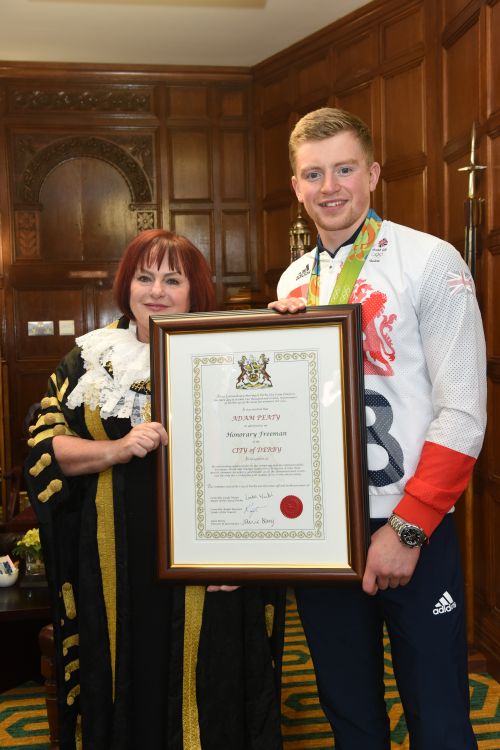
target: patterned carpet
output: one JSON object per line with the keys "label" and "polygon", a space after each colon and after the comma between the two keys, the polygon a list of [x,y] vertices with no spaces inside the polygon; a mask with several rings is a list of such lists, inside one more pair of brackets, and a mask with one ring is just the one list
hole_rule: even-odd
{"label": "patterned carpet", "polygon": [[[312,666],[294,601],[290,598],[287,609],[287,624],[285,646],[282,704],[282,722],[284,742],[284,750],[324,750],[335,748],[330,730],[319,706]],[[48,726],[45,708],[43,688],[33,683],[0,694],[0,747],[12,750],[49,750]],[[470,674],[470,683],[472,707],[472,719],[480,750],[500,750],[500,685],[487,674]],[[408,750],[409,746],[406,727],[394,678],[389,646],[386,642],[386,699],[390,716],[392,735],[392,750]]]}
{"label": "patterned carpet", "polygon": [[43,687],[36,684],[28,684],[8,691],[0,695],[0,748],[19,749],[36,748],[36,750],[50,750],[47,718],[45,706],[45,696]]}

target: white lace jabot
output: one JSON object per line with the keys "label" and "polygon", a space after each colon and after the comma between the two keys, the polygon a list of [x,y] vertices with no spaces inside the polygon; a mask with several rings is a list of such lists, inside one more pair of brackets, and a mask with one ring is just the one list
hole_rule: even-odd
{"label": "white lace jabot", "polygon": [[133,424],[144,421],[150,402],[150,396],[130,389],[133,384],[147,385],[150,379],[150,344],[137,341],[135,324],[131,322],[128,329],[110,328],[103,328],[92,331],[76,339],[76,343],[81,349],[81,354],[86,372],[80,378],[76,386],[67,399],[67,406],[72,409],[84,404],[94,410],[99,407],[102,420],[110,417],[129,418]]}

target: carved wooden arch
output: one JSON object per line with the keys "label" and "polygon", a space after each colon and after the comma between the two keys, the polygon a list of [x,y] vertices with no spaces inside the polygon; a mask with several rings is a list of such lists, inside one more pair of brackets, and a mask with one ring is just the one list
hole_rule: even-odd
{"label": "carved wooden arch", "polygon": [[82,157],[89,157],[103,160],[118,170],[128,185],[132,198],[132,204],[143,204],[152,203],[152,190],[146,175],[135,159],[123,149],[110,141],[96,137],[82,137],[77,136],[61,140],[51,144],[38,152],[24,171],[21,184],[22,201],[27,204],[38,204],[42,184],[50,172],[59,165],[70,159]]}

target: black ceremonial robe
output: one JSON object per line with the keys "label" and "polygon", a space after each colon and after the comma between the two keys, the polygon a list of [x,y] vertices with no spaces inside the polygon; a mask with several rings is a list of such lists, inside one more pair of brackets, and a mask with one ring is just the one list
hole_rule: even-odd
{"label": "black ceremonial robe", "polygon": [[[204,587],[174,585],[156,581],[155,454],[101,472],[74,478],[63,475],[53,453],[52,440],[59,433],[100,440],[121,438],[132,428],[129,418],[101,419],[99,409],[93,411],[84,405],[69,410],[65,402],[85,370],[78,346],[65,357],[51,377],[31,439],[25,473],[30,497],[38,516],[47,573],[52,594],[61,750],[199,750],[277,750],[281,748],[278,688],[284,615],[284,591],[250,584],[233,593],[206,593]],[[121,318],[117,327],[127,327],[128,322]]]}

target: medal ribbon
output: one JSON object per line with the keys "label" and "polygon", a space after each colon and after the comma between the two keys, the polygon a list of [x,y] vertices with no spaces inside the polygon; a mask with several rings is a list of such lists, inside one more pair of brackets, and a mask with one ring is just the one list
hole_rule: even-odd
{"label": "medal ribbon", "polygon": [[[329,301],[329,305],[343,304],[347,303],[364,263],[372,248],[381,226],[382,221],[374,211],[370,208],[363,226],[360,230],[338,277]],[[307,306],[316,306],[320,304],[320,251],[317,247],[308,288]]]}

